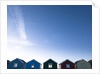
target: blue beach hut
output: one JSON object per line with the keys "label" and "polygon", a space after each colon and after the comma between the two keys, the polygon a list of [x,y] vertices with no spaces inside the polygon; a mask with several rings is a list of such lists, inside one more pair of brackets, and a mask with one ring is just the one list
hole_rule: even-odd
{"label": "blue beach hut", "polygon": [[24,68],[29,69],[40,69],[41,68],[41,64],[35,60],[34,59],[26,63],[26,67]]}
{"label": "blue beach hut", "polygon": [[25,61],[22,60],[18,58],[15,59],[9,63],[8,68],[9,69],[24,69],[25,67]]}

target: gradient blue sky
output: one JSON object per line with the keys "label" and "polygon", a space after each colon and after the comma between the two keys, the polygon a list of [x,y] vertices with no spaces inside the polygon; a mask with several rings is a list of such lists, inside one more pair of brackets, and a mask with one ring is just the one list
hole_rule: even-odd
{"label": "gradient blue sky", "polygon": [[88,61],[88,60],[92,59],[92,6],[90,5],[17,5],[8,5],[7,8],[7,30],[8,46],[8,50],[9,54],[8,55],[8,59],[13,59],[16,57],[20,58],[24,60],[30,61],[31,59],[35,59],[41,61],[39,62],[43,62],[50,58],[54,59],[55,60],[60,63],[61,62],[67,59],[68,59],[74,62],[77,60],[84,59]]}

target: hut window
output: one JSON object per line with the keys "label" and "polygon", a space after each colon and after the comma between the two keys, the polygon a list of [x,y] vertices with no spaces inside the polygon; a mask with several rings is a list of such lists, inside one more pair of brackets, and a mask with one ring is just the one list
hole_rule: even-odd
{"label": "hut window", "polygon": [[34,68],[34,64],[32,64],[31,68]]}
{"label": "hut window", "polygon": [[14,63],[14,67],[17,67],[18,65],[18,63]]}
{"label": "hut window", "polygon": [[70,68],[70,64],[66,64],[66,68]]}
{"label": "hut window", "polygon": [[49,63],[48,66],[48,68],[52,68],[52,63]]}

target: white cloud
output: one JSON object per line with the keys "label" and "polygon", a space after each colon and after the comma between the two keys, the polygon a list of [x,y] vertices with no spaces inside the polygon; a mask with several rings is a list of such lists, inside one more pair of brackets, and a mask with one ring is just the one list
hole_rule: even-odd
{"label": "white cloud", "polygon": [[[19,48],[23,46],[34,46],[36,45],[32,43],[28,40],[27,39],[27,35],[25,31],[25,25],[23,15],[22,10],[20,6],[12,5],[14,6],[10,5],[12,6],[8,6],[8,10],[10,14],[11,17],[10,18],[14,24],[9,24],[13,26],[14,25],[16,25],[17,32],[19,35],[19,37],[18,37],[11,35],[9,37],[9,33],[7,38],[8,40],[8,44],[15,45],[16,48]],[[15,29],[14,31],[16,31]],[[8,20],[8,22],[9,22],[9,21]]]}
{"label": "white cloud", "polygon": [[24,46],[34,46],[36,45],[30,42],[31,41],[19,39],[13,36],[11,37],[10,35],[10,39],[8,36],[8,41],[7,39],[8,44],[13,44],[19,46],[17,45]]}
{"label": "white cloud", "polygon": [[8,6],[8,9],[12,18],[12,22],[14,22],[13,26],[14,25],[16,25],[17,31],[21,39],[26,40],[27,38],[27,36],[25,30],[25,25],[22,11],[20,6],[14,6],[16,5],[12,6]]}
{"label": "white cloud", "polygon": [[[24,56],[26,56],[27,53],[28,55],[32,52],[27,49],[31,48],[30,47],[32,48],[30,50],[35,48],[32,46],[36,46],[36,44],[35,44],[31,41],[27,39],[27,35],[25,31],[25,25],[22,11],[20,6],[18,6],[12,5],[14,6],[10,5],[12,6],[8,6],[8,11],[10,12],[9,16],[10,15],[9,19],[13,21],[9,22],[11,21],[8,21],[11,27],[7,27],[9,28],[8,31],[9,31],[7,35],[7,55],[8,59],[14,59],[19,57],[20,58],[28,58]],[[14,31],[13,32],[13,33],[10,32]],[[30,54],[32,55],[34,53]],[[30,57],[29,55],[28,59]],[[9,26],[8,24],[7,26]],[[14,29],[15,27],[15,31]],[[18,36],[17,34],[18,32]],[[15,24],[12,24],[13,23]]]}

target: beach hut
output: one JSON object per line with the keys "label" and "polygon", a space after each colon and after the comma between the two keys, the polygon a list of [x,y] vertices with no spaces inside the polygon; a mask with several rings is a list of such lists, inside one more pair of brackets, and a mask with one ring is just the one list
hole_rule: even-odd
{"label": "beach hut", "polygon": [[26,63],[26,65],[25,69],[40,69],[41,67],[41,63],[40,63],[37,61],[33,59],[33,60],[30,61]]}
{"label": "beach hut", "polygon": [[46,69],[57,69],[57,62],[53,61],[55,60],[50,59],[48,60],[47,61],[43,63],[43,68]]}
{"label": "beach hut", "polygon": [[91,67],[90,63],[86,61],[83,59],[82,60],[76,61],[75,64],[76,69],[91,69]]}
{"label": "beach hut", "polygon": [[92,60],[87,61],[90,63],[92,69]]}
{"label": "beach hut", "polygon": [[18,58],[17,58],[13,60],[9,63],[8,68],[9,69],[24,69],[25,67],[25,63],[26,65],[25,61]]}
{"label": "beach hut", "polygon": [[11,61],[7,60],[7,68],[8,70],[8,66],[10,62]]}
{"label": "beach hut", "polygon": [[75,66],[73,62],[67,59],[68,60],[66,60],[59,64],[59,68],[62,69],[75,69]]}

